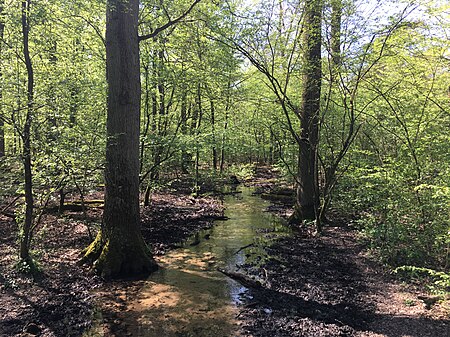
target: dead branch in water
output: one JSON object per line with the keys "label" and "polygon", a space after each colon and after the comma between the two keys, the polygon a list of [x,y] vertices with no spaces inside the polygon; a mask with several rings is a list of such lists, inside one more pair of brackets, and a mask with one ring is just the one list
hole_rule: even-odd
{"label": "dead branch in water", "polygon": [[227,270],[220,268],[216,269],[223,274],[235,280],[240,283],[244,286],[250,288],[260,289],[264,287],[263,286],[261,282],[243,274]]}

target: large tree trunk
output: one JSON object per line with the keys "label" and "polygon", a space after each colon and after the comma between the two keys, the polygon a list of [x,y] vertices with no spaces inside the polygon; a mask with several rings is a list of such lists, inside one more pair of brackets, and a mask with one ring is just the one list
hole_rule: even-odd
{"label": "large tree trunk", "polygon": [[[0,88],[0,157],[1,157],[5,156],[6,152],[5,151],[5,139],[4,122],[2,118],[3,117],[2,100],[3,95],[2,88],[1,86]],[[4,0],[0,0],[0,56],[2,53],[2,49],[4,33],[3,11],[4,7]],[[2,82],[3,74],[1,60],[0,63],[0,83]]]}
{"label": "large tree trunk", "polygon": [[144,274],[154,271],[157,267],[142,237],[140,230],[139,203],[139,147],[140,115],[140,69],[139,65],[138,20],[139,0],[107,0],[106,42],[107,71],[108,91],[107,124],[107,138],[105,180],[105,202],[102,228],[94,242],[88,247],[85,258],[94,262],[94,266],[103,277],[115,277]]}
{"label": "large tree trunk", "polygon": [[31,151],[31,128],[33,116],[34,104],[34,74],[29,49],[29,15],[31,0],[22,1],[22,27],[23,51],[24,59],[27,71],[27,109],[25,121],[22,134],[23,146],[23,153],[22,151],[24,170],[24,181],[25,203],[25,215],[20,238],[20,259],[28,263],[32,262],[29,253],[31,237],[31,232],[33,217],[33,212],[34,204],[32,188],[32,174]]}
{"label": "large tree trunk", "polygon": [[318,136],[321,84],[322,71],[321,66],[321,24],[322,4],[322,0],[307,0],[305,4],[305,11],[304,18],[305,22],[304,39],[304,72],[301,116],[301,142],[299,142],[298,175],[297,200],[294,213],[291,219],[292,222],[298,223],[305,219],[315,219],[319,208],[319,197],[317,172],[318,168],[317,159]]}

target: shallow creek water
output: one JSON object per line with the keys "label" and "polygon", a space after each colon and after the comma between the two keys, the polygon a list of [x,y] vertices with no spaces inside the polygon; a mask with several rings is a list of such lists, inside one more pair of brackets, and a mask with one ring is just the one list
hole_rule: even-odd
{"label": "shallow creek water", "polygon": [[[239,304],[247,294],[247,289],[238,283],[217,271],[220,268],[236,271],[240,265],[252,259],[258,261],[267,257],[262,248],[270,240],[278,236],[287,234],[287,230],[275,216],[263,211],[269,204],[257,196],[252,196],[250,188],[242,187],[239,194],[227,195],[224,200],[225,214],[230,220],[216,222],[213,228],[199,233],[187,241],[182,248],[173,250],[157,259],[161,268],[150,276],[134,301],[128,304],[128,310],[133,313],[135,322],[129,322],[131,336],[160,337],[185,337],[192,336],[201,337],[208,336],[221,337],[239,336],[238,325]],[[241,248],[252,244],[246,249]]]}

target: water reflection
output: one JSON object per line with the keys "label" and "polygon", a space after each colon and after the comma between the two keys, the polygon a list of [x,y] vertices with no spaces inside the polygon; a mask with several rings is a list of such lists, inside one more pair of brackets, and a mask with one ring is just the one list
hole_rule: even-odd
{"label": "water reflection", "polygon": [[[194,336],[198,337],[209,336],[238,336],[238,306],[247,289],[217,271],[217,267],[234,270],[249,258],[257,256],[261,259],[266,254],[262,248],[270,238],[287,232],[275,217],[262,211],[267,207],[268,203],[257,197],[251,195],[251,190],[243,187],[241,194],[227,196],[224,201],[225,214],[230,220],[218,222],[212,229],[200,233],[185,244],[184,248],[172,251],[158,259],[162,268],[151,276],[135,301],[128,304],[128,310],[134,313],[137,318],[131,332],[133,336],[157,337]],[[247,249],[241,248],[248,245],[253,245]]]}

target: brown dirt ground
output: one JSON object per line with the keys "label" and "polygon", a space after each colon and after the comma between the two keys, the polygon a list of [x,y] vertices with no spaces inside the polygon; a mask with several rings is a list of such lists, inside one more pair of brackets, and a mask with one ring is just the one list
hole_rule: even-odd
{"label": "brown dirt ground", "polygon": [[[0,216],[0,336],[23,336],[38,335],[43,337],[58,336],[81,336],[83,332],[91,326],[93,318],[97,311],[96,303],[103,302],[106,306],[111,305],[110,309],[120,309],[121,295],[139,288],[139,281],[116,281],[106,283],[95,275],[88,267],[77,265],[82,251],[90,242],[85,221],[81,213],[65,211],[63,215],[52,214],[43,215],[42,224],[35,235],[33,243],[33,254],[43,273],[33,278],[22,274],[15,267],[17,260],[17,225],[8,218]],[[155,254],[162,254],[200,229],[212,226],[214,218],[223,214],[222,205],[214,198],[193,198],[187,195],[164,193],[157,193],[152,196],[152,206],[142,210],[142,233]],[[119,337],[123,334],[119,323],[115,318],[115,310],[106,310],[103,316],[105,335],[110,337],[116,329]],[[100,222],[102,208],[91,208],[88,212],[88,221],[95,234],[94,224]],[[91,199],[101,199],[101,195],[94,195]]]}

